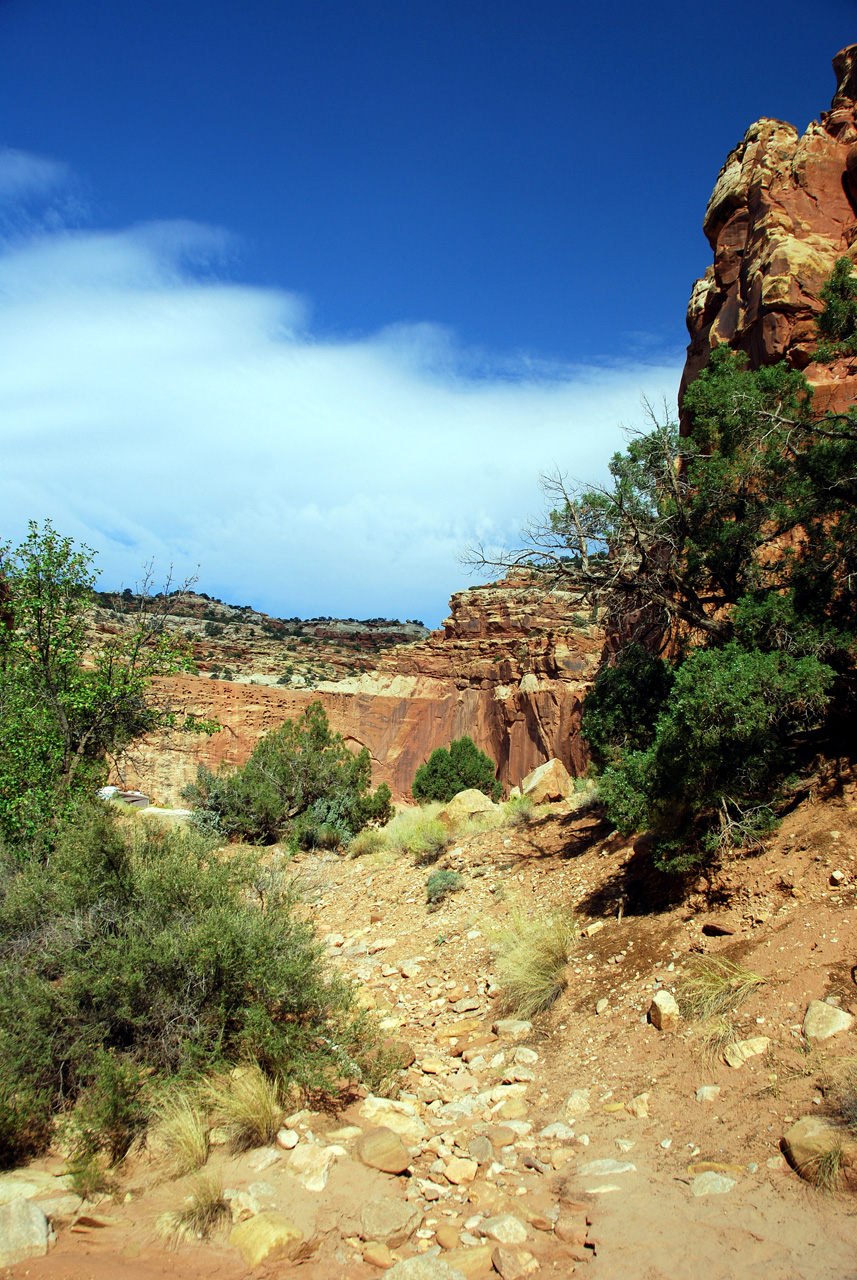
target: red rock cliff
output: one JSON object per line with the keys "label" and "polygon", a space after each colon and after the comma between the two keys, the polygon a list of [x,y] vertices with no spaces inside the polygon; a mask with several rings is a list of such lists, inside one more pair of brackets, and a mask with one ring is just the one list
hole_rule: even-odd
{"label": "red rock cliff", "polygon": [[549,593],[522,577],[458,593],[452,597],[450,618],[427,641],[390,650],[372,673],[302,691],[185,677],[160,682],[177,710],[216,720],[224,727],[210,738],[178,733],[170,744],[161,739],[138,743],[123,765],[123,780],[148,792],[160,803],[180,803],[180,788],[195,776],[197,763],[242,765],[259,738],[319,697],[333,725],[355,748],[366,745],[372,758],[374,782],[387,781],[398,799],[408,799],[415,770],[433,750],[466,733],[499,764],[499,776],[507,790],[538,764],[557,756],[575,774],[586,764],[579,731],[582,698],[604,644],[600,628],[576,613],[576,599],[567,593]]}
{"label": "red rock cliff", "polygon": [[693,287],[686,320],[691,337],[680,393],[705,365],[714,346],[725,343],[748,353],[752,368],[784,358],[803,371],[817,390],[815,402],[822,409],[843,410],[857,398],[857,360],[840,360],[829,366],[814,363],[815,319],[822,308],[819,293],[837,258],[846,255],[857,263],[857,44],[838,53],[832,62],[838,85],[830,109],[801,136],[791,125],[771,118],[757,121],[726,159],[707,207],[703,227],[714,251],[714,263]]}

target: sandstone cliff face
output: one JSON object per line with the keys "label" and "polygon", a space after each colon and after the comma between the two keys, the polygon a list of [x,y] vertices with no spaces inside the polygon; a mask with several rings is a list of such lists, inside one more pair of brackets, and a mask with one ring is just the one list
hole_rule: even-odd
{"label": "sandstone cliff face", "polygon": [[691,338],[680,394],[706,364],[713,347],[725,343],[747,352],[752,368],[784,358],[804,373],[816,389],[816,406],[840,412],[857,398],[857,359],[821,365],[814,362],[815,320],[822,308],[819,293],[837,258],[846,255],[857,263],[857,44],[838,53],[833,63],[838,86],[830,109],[801,136],[789,123],[765,118],[750,126],[742,142],[728,155],[706,209],[703,227],[714,251],[714,263],[694,285],[686,319]]}
{"label": "sandstone cliff face", "polygon": [[209,738],[186,734],[139,743],[120,765],[124,782],[148,792],[158,803],[179,804],[181,787],[195,776],[197,763],[243,765],[259,738],[318,698],[322,701],[332,726],[356,749],[366,745],[372,758],[374,784],[386,780],[397,799],[408,799],[415,770],[433,750],[466,733],[499,764],[499,775],[507,790],[538,765],[555,756],[575,775],[583,769],[586,759],[579,735],[582,699],[604,644],[601,629],[576,613],[573,596],[537,588],[524,577],[454,594],[445,626],[424,642],[392,649],[379,660],[378,670],[359,677],[320,684],[316,690],[291,690],[182,676],[160,682],[160,691],[170,697],[176,711],[213,719],[224,727]]}

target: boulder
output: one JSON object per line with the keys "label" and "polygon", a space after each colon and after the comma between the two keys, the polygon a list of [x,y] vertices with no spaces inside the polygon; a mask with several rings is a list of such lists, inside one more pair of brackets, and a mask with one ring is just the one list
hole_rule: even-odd
{"label": "boulder", "polygon": [[522,1280],[540,1270],[538,1260],[527,1250],[512,1249],[497,1245],[492,1252],[492,1261],[494,1269],[500,1276],[502,1280]]}
{"label": "boulder", "polygon": [[501,1245],[511,1245],[525,1243],[528,1234],[526,1227],[519,1219],[510,1213],[506,1213],[484,1219],[480,1226],[480,1232],[490,1239]]}
{"label": "boulder", "polygon": [[21,1198],[0,1206],[0,1266],[10,1266],[34,1257],[46,1255],[51,1241],[51,1233],[47,1218],[40,1208],[27,1199]]}
{"label": "boulder", "polygon": [[825,1040],[837,1034],[851,1030],[855,1023],[855,1017],[836,1006],[820,1000],[813,1000],[808,1006],[803,1023],[803,1033],[808,1039]]}
{"label": "boulder", "polygon": [[466,1280],[472,1280],[490,1273],[492,1269],[492,1246],[488,1244],[457,1248],[447,1252],[444,1257],[446,1265],[452,1267],[456,1273],[464,1276]]}
{"label": "boulder", "polygon": [[820,1116],[811,1115],[800,1118],[783,1136],[781,1146],[789,1162],[798,1174],[810,1181],[814,1180],[815,1171],[822,1156],[841,1149],[846,1166],[857,1167],[857,1138],[849,1131]]}
{"label": "boulder", "polygon": [[539,766],[527,775],[520,784],[522,795],[530,798],[537,804],[564,799],[573,791],[573,780],[562,762],[558,759],[554,758]]}
{"label": "boulder", "polygon": [[357,1156],[365,1165],[390,1174],[399,1174],[405,1172],[411,1164],[411,1155],[397,1134],[385,1126],[379,1126],[365,1132],[358,1141],[355,1148]]}
{"label": "boulder", "polygon": [[662,989],[656,992],[649,1008],[648,1013],[649,1022],[662,1032],[670,1032],[676,1030],[680,1017],[679,1007],[675,998],[669,991]]}
{"label": "boulder", "polygon": [[293,1150],[289,1161],[288,1172],[296,1178],[307,1191],[320,1192],[324,1190],[331,1169],[342,1149],[320,1146],[313,1143],[302,1143]]}
{"label": "boulder", "polygon": [[429,1135],[429,1131],[426,1125],[419,1117],[413,1104],[395,1099],[378,1098],[370,1094],[364,1101],[360,1109],[360,1115],[366,1120],[391,1130],[408,1143],[415,1144],[426,1140]]}
{"label": "boulder", "polygon": [[446,1165],[444,1169],[444,1175],[452,1185],[464,1185],[474,1181],[478,1172],[478,1164],[476,1160],[462,1157],[453,1157]]}
{"label": "boulder", "polygon": [[393,1249],[400,1247],[409,1239],[419,1226],[421,1221],[421,1213],[414,1205],[391,1197],[383,1197],[364,1205],[360,1217],[362,1238],[367,1241],[379,1242]]}
{"label": "boulder", "polygon": [[438,814],[438,819],[445,824],[452,825],[479,813],[496,812],[499,808],[481,790],[471,788],[458,793],[448,803]]}

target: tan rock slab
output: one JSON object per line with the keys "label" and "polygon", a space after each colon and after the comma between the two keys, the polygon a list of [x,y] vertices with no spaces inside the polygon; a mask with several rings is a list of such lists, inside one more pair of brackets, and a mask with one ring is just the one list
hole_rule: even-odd
{"label": "tan rock slab", "polygon": [[760,1036],[746,1039],[727,1046],[723,1055],[727,1064],[734,1069],[739,1069],[751,1056],[757,1056],[766,1052],[770,1043],[769,1038]]}
{"label": "tan rock slab", "polygon": [[656,992],[649,1008],[648,1013],[649,1022],[662,1032],[674,1031],[677,1027],[680,1018],[679,1005],[671,993],[663,989]]}
{"label": "tan rock slab", "polygon": [[478,1172],[478,1161],[469,1158],[459,1157],[454,1157],[445,1165],[444,1174],[448,1181],[454,1185],[464,1185],[474,1182]]}
{"label": "tan rock slab", "polygon": [[28,1199],[21,1198],[0,1206],[0,1266],[7,1267],[34,1257],[47,1255],[51,1237],[48,1221],[42,1210]]}
{"label": "tan rock slab", "polygon": [[510,1245],[523,1244],[528,1238],[527,1227],[516,1217],[510,1213],[506,1213],[484,1219],[480,1228],[481,1232],[491,1240],[503,1245]]}
{"label": "tan rock slab", "polygon": [[385,1270],[391,1268],[396,1261],[392,1252],[388,1246],[380,1242],[370,1241],[365,1244],[362,1254],[363,1261],[368,1265]]}
{"label": "tan rock slab", "polygon": [[453,1249],[443,1255],[443,1261],[462,1274],[467,1280],[488,1274],[492,1271],[492,1259],[493,1247],[487,1244]]}
{"label": "tan rock slab", "polygon": [[820,1000],[816,1000],[809,1003],[803,1022],[803,1034],[809,1039],[821,1041],[841,1033],[849,1031],[855,1026],[855,1017],[836,1006]]}
{"label": "tan rock slab", "polygon": [[537,804],[564,799],[573,791],[573,781],[567,770],[560,760],[554,758],[537,767],[526,776],[520,784],[522,795],[529,797]]}
{"label": "tan rock slab", "polygon": [[522,1280],[540,1270],[538,1261],[530,1251],[497,1245],[492,1252],[492,1261],[494,1269],[500,1276],[502,1280]]}
{"label": "tan rock slab", "polygon": [[271,1211],[256,1215],[234,1227],[229,1237],[230,1244],[237,1248],[247,1266],[251,1268],[259,1267],[266,1262],[284,1258],[293,1259],[299,1254],[304,1237],[300,1229],[283,1213]]}
{"label": "tan rock slab", "polygon": [[442,1249],[447,1250],[451,1250],[457,1248],[460,1244],[460,1233],[458,1229],[452,1226],[440,1226],[436,1233],[435,1239]]}
{"label": "tan rock slab", "polygon": [[841,1148],[846,1164],[857,1166],[857,1138],[847,1130],[820,1116],[805,1116],[800,1119],[787,1131],[782,1140],[782,1148],[790,1164],[803,1177],[810,1181],[814,1180],[815,1171],[822,1156]]}
{"label": "tan rock slab", "polygon": [[360,1219],[362,1239],[380,1242],[395,1250],[406,1243],[417,1229],[421,1221],[421,1213],[414,1205],[392,1197],[382,1197],[365,1205],[361,1211]]}
{"label": "tan rock slab", "polygon": [[489,812],[496,812],[499,808],[485,794],[477,789],[471,788],[458,793],[438,814],[438,820],[448,825],[452,825],[478,813]]}
{"label": "tan rock slab", "polygon": [[368,1166],[390,1174],[401,1174],[410,1167],[411,1156],[398,1135],[385,1126],[379,1126],[365,1132],[357,1142],[355,1149],[357,1157]]}

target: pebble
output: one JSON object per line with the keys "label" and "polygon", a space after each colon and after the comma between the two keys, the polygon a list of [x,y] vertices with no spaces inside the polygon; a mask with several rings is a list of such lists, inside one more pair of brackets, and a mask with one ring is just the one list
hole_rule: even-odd
{"label": "pebble", "polygon": [[468,1184],[474,1181],[477,1175],[479,1166],[475,1159],[460,1157],[453,1157],[443,1168],[443,1172],[448,1181],[454,1185]]}
{"label": "pebble", "polygon": [[504,1245],[525,1243],[527,1236],[527,1230],[524,1224],[512,1214],[501,1214],[484,1220],[481,1225],[481,1232],[489,1239]]}
{"label": "pebble", "polygon": [[590,1108],[589,1097],[591,1092],[587,1089],[581,1089],[579,1088],[572,1091],[567,1098],[565,1106],[565,1115],[570,1118],[575,1118],[588,1112]]}
{"label": "pebble", "polygon": [[855,1024],[855,1017],[824,1001],[814,1000],[808,1006],[802,1026],[803,1033],[808,1039],[825,1040],[834,1035],[850,1030]]}
{"label": "pebble", "polygon": [[595,1009],[596,1014],[600,1016],[609,1009],[609,1000],[606,998],[601,998],[596,1002]]}
{"label": "pebble", "polygon": [[699,1197],[711,1194],[724,1194],[730,1192],[737,1184],[735,1180],[723,1175],[710,1171],[696,1175],[691,1185],[691,1192],[694,1197]]}
{"label": "pebble", "polygon": [[714,1085],[705,1085],[699,1087],[696,1092],[696,1101],[703,1103],[710,1103],[715,1101],[721,1093],[721,1087]]}
{"label": "pebble", "polygon": [[668,991],[661,989],[655,994],[648,1011],[649,1022],[662,1032],[674,1031],[678,1024],[680,1016],[679,1008],[674,996]]}
{"label": "pebble", "polygon": [[622,1162],[607,1158],[590,1162],[579,1167],[577,1173],[584,1177],[598,1177],[622,1174],[629,1172],[636,1172],[636,1166],[629,1162]]}

